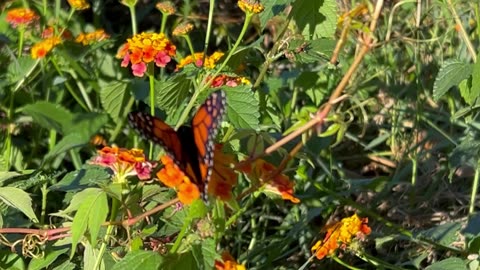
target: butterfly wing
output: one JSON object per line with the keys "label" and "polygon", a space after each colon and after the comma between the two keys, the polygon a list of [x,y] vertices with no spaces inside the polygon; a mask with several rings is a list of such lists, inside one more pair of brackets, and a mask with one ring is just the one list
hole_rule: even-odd
{"label": "butterfly wing", "polygon": [[175,161],[183,166],[186,162],[186,153],[182,149],[182,143],[176,131],[167,124],[160,119],[143,112],[132,112],[128,114],[128,118],[130,125],[136,129],[144,138],[162,146]]}
{"label": "butterfly wing", "polygon": [[201,105],[191,122],[191,124],[193,135],[193,139],[197,150],[199,174],[204,184],[203,196],[206,196],[209,182],[213,165],[214,140],[218,132],[220,123],[222,120],[226,108],[225,93],[222,91],[216,91],[209,96],[202,106]]}

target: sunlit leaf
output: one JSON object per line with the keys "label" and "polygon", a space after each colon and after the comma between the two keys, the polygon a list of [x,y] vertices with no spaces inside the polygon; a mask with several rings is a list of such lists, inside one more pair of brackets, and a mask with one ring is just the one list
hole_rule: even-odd
{"label": "sunlit leaf", "polygon": [[451,59],[444,62],[437,75],[433,88],[433,97],[435,101],[438,101],[442,96],[446,94],[451,87],[459,85],[462,81],[470,77],[473,69],[472,65],[461,60],[455,59]]}
{"label": "sunlit leaf", "polygon": [[32,207],[32,200],[30,196],[24,191],[18,188],[12,187],[0,187],[0,200],[6,204],[20,211],[25,214],[28,218],[34,222],[39,222]]}
{"label": "sunlit leaf", "polygon": [[119,262],[111,270],[124,270],[126,269],[133,270],[158,269],[162,269],[160,267],[162,263],[163,259],[158,253],[159,252],[138,250],[139,251],[134,251],[130,252]]}

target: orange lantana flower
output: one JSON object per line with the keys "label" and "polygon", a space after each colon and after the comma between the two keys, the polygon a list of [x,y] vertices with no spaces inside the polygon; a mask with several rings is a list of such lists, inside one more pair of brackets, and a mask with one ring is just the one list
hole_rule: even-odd
{"label": "orange lantana flower", "polygon": [[157,174],[158,179],[164,184],[168,187],[175,188],[179,199],[183,204],[191,204],[195,200],[200,198],[200,192],[197,186],[193,183],[190,180],[173,161],[169,156],[164,155],[160,158],[164,166]]}
{"label": "orange lantana flower", "polygon": [[237,183],[238,176],[231,167],[229,166],[235,162],[235,157],[232,155],[223,153],[222,150],[223,144],[216,144],[214,152],[214,163],[210,180],[208,187],[208,193],[215,196],[221,200],[226,201],[230,200],[232,197],[232,189]]}
{"label": "orange lantana flower", "polygon": [[36,59],[45,57],[47,53],[51,51],[55,46],[61,43],[61,39],[58,37],[53,37],[47,38],[33,45],[31,49],[31,55],[33,59]]}
{"label": "orange lantana flower", "polygon": [[127,43],[122,46],[117,54],[117,58],[123,58],[121,65],[123,67],[127,67],[130,63],[133,74],[138,77],[142,77],[145,73],[147,69],[147,64],[154,62],[159,67],[164,67],[171,61],[171,57],[175,56],[176,52],[176,48],[163,33],[140,33],[127,40]]}
{"label": "orange lantana flower", "polygon": [[298,203],[301,201],[295,197],[293,193],[294,183],[290,181],[289,177],[284,174],[277,172],[277,168],[272,164],[262,159],[258,159],[253,163],[253,168],[248,169],[252,171],[248,173],[253,179],[257,179],[264,183],[266,193],[273,194],[281,196],[285,200],[289,200],[294,203]]}
{"label": "orange lantana flower", "polygon": [[225,251],[222,254],[222,261],[215,260],[215,269],[218,270],[246,270],[246,268],[243,264],[239,264],[235,259],[229,252]]}
{"label": "orange lantana flower", "polygon": [[38,21],[39,17],[33,10],[24,8],[16,8],[8,11],[6,16],[6,20],[11,26],[15,28],[19,26],[19,25],[24,26],[35,23],[37,21]]}
{"label": "orange lantana flower", "polygon": [[208,69],[213,69],[218,61],[223,57],[224,53],[220,52],[216,52],[209,56],[205,57],[205,63],[202,62],[204,57],[204,56],[203,52],[199,52],[192,55],[186,56],[185,58],[181,59],[177,65],[176,70],[178,70],[181,68],[185,67],[185,66],[193,63],[194,64],[198,67],[202,66]]}
{"label": "orange lantana flower", "polygon": [[85,46],[93,44],[93,43],[102,41],[109,38],[110,36],[102,29],[100,29],[93,32],[87,33],[81,33],[76,37],[75,42],[80,43]]}
{"label": "orange lantana flower", "polygon": [[141,180],[147,180],[151,178],[151,174],[152,168],[156,166],[156,164],[151,162],[146,161],[143,150],[134,148],[132,149],[119,148],[115,146],[111,147],[106,146],[101,149],[91,163],[94,164],[110,168],[113,172],[113,182],[118,183],[126,183],[129,176],[136,176]]}
{"label": "orange lantana flower", "polygon": [[344,249],[349,245],[354,237],[359,238],[363,238],[364,235],[370,234],[371,230],[367,224],[368,222],[368,218],[360,218],[356,213],[353,216],[343,219],[339,222],[328,227],[326,235],[324,239],[317,242],[311,249],[312,253],[319,259],[323,259],[324,257],[332,255],[339,248],[339,244],[342,249]]}
{"label": "orange lantana flower", "polygon": [[[227,86],[234,87],[240,85],[247,85],[251,84],[249,80],[246,77],[230,76],[222,74],[223,75],[220,75],[216,76],[212,82],[211,87],[216,88],[216,87]],[[209,79],[210,78],[206,79],[209,80]]]}

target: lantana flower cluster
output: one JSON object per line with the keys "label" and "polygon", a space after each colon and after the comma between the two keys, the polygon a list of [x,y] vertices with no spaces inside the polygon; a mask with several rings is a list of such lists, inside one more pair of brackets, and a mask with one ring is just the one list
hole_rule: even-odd
{"label": "lantana flower cluster", "polygon": [[221,261],[217,260],[215,262],[215,269],[218,270],[246,270],[246,267],[242,264],[238,263],[235,259],[229,252],[225,251],[224,251],[221,256],[222,260]]}
{"label": "lantana flower cluster", "polygon": [[90,8],[90,5],[88,1],[82,0],[67,0],[71,7],[76,10],[82,10]]}
{"label": "lantana flower cluster", "polygon": [[36,23],[39,19],[39,17],[33,10],[24,8],[16,8],[8,11],[6,17],[6,21],[14,28],[16,28],[20,26],[24,27],[28,25]]}
{"label": "lantana flower cluster", "polygon": [[178,199],[184,204],[190,204],[196,199],[200,198],[200,192],[197,185],[191,182],[188,176],[186,176],[182,170],[175,164],[171,157],[164,155],[160,159],[164,166],[157,174],[158,179],[164,184],[168,187],[173,188],[177,191]]}
{"label": "lantana flower cluster", "polygon": [[296,197],[294,195],[294,184],[287,175],[278,172],[278,169],[272,164],[262,159],[257,159],[254,163],[247,166],[242,167],[241,170],[247,174],[251,179],[258,180],[264,185],[264,193],[280,196],[282,199],[291,201],[293,203],[298,203],[301,201]]}
{"label": "lantana flower cluster", "polygon": [[76,37],[75,42],[80,43],[85,46],[108,39],[110,36],[102,29],[95,30],[97,31],[86,33],[81,33]]}
{"label": "lantana flower cluster", "polygon": [[130,63],[133,74],[138,77],[142,77],[147,70],[147,64],[154,62],[159,67],[164,67],[171,61],[171,57],[175,56],[176,52],[176,46],[162,33],[147,33],[143,32],[143,33],[138,34],[127,40],[127,43],[122,46],[116,56],[123,59],[121,66],[126,68]]}
{"label": "lantana flower cluster", "polygon": [[[215,77],[210,86],[214,88],[224,86],[234,87],[240,85],[249,85],[252,83],[246,77],[238,76],[231,76],[224,74],[222,74]],[[207,78],[208,82],[209,78]]]}
{"label": "lantana flower cluster", "polygon": [[127,183],[127,177],[136,176],[141,180],[149,180],[151,177],[151,173],[156,164],[151,162],[146,161],[146,159],[142,149],[137,149],[135,148],[131,149],[119,148],[115,146],[111,147],[106,146],[101,149],[91,163],[94,164],[110,168],[113,172],[113,183]]}
{"label": "lantana flower cluster", "polygon": [[353,216],[343,219],[339,222],[328,227],[326,235],[324,239],[319,241],[311,248],[311,252],[315,254],[318,259],[322,259],[327,256],[331,256],[339,247],[345,250],[355,237],[361,239],[366,235],[371,234],[371,228],[367,225],[368,221],[368,218],[360,218],[356,213]]}
{"label": "lantana flower cluster", "polygon": [[264,6],[257,0],[239,0],[238,3],[239,8],[246,13],[256,14],[260,13],[264,10]]}
{"label": "lantana flower cluster", "polygon": [[31,57],[34,59],[42,58],[46,56],[47,53],[51,51],[54,47],[62,42],[61,38],[60,38],[56,36],[52,36],[52,37],[47,38],[33,45],[31,49]]}
{"label": "lantana flower cluster", "polygon": [[218,61],[222,58],[224,54],[223,52],[217,52],[219,51],[215,52],[211,55],[205,57],[205,63],[203,63],[204,57],[204,56],[203,52],[198,52],[192,55],[189,55],[184,58],[180,60],[176,67],[177,71],[185,66],[193,63],[194,65],[198,67],[202,67],[202,66],[208,69],[213,69]]}

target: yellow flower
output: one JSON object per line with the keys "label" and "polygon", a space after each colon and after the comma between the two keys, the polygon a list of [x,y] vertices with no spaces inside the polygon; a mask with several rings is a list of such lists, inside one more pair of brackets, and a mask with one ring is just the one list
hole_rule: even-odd
{"label": "yellow flower", "polygon": [[[184,67],[189,64],[194,63],[197,67],[201,67],[204,55],[202,52],[198,52],[193,55],[190,55],[180,60],[178,64],[177,65],[176,70],[180,70],[179,69]],[[216,52],[209,56],[205,57],[205,62],[203,66],[208,69],[213,69],[218,61],[223,57],[224,53],[220,52]]]}
{"label": "yellow flower", "polygon": [[193,24],[188,22],[184,22],[180,24],[173,30],[173,36],[179,36],[186,35],[191,31],[193,30]]}
{"label": "yellow flower", "polygon": [[80,10],[82,10],[90,8],[90,3],[89,5],[88,1],[82,0],[67,0],[70,5],[73,9]]}
{"label": "yellow flower", "polygon": [[31,55],[33,59],[36,59],[45,57],[47,53],[51,51],[55,46],[61,43],[61,39],[58,37],[52,37],[45,39],[33,45],[31,49]]}
{"label": "yellow flower", "polygon": [[110,36],[102,29],[100,29],[93,32],[87,33],[80,33],[77,37],[75,41],[75,42],[80,43],[82,43],[84,46],[92,44],[96,42],[100,42],[101,41],[109,38]]}
{"label": "yellow flower", "polygon": [[39,17],[34,11],[30,9],[20,8],[14,8],[16,9],[9,10],[7,13],[6,17],[6,21],[11,24],[11,26],[15,28],[20,25],[26,26],[35,22],[38,21]]}
{"label": "yellow flower", "polygon": [[263,11],[264,10],[264,6],[257,0],[239,0],[238,3],[239,8],[246,13],[250,13],[257,14]]}
{"label": "yellow flower", "polygon": [[174,5],[171,1],[164,1],[156,4],[156,8],[164,14],[169,15],[175,14],[176,10],[175,6]]}
{"label": "yellow flower", "polygon": [[338,248],[340,243],[343,250],[351,243],[351,242],[354,237],[361,238],[362,236],[370,234],[371,230],[367,224],[368,222],[368,218],[360,218],[356,213],[353,216],[343,219],[339,222],[332,225],[328,227],[327,232],[324,239],[317,242],[311,249],[311,250],[315,255],[318,259],[322,259],[327,256],[332,255]]}

